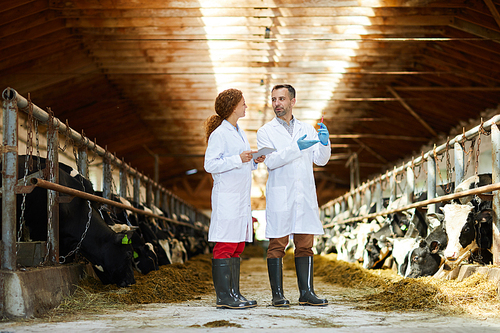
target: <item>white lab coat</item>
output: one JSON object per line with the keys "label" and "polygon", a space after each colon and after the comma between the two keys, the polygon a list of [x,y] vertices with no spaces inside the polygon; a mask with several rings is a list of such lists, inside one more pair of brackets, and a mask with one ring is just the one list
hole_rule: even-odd
{"label": "white lab coat", "polygon": [[250,149],[250,145],[244,132],[239,128],[239,132],[225,119],[210,135],[205,155],[204,169],[212,175],[214,181],[211,200],[212,212],[208,238],[209,242],[253,242],[253,224],[251,214],[251,203],[250,196],[252,179],[251,178],[251,171],[256,168],[256,163],[252,160],[243,164],[239,154]]}
{"label": "white lab coat", "polygon": [[288,133],[284,126],[274,119],[260,128],[257,133],[257,143],[259,149],[265,147],[275,148],[276,152],[267,155],[265,162],[269,173],[266,188],[266,238],[278,238],[293,234],[310,234],[319,235],[324,233],[322,225],[319,219],[319,212],[313,170],[313,163],[320,166],[326,165],[329,160],[331,153],[330,141],[326,147],[320,143],[300,151],[296,141],[305,134],[307,134],[306,140],[313,140],[318,139],[317,130],[311,125],[295,120],[293,136]]}

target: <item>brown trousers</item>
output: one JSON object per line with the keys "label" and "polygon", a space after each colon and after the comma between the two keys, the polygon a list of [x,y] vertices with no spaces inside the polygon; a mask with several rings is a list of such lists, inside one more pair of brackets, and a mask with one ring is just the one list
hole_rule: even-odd
{"label": "brown trousers", "polygon": [[[308,257],[314,255],[312,248],[314,239],[314,235],[310,234],[293,234],[293,239],[295,247],[294,253],[295,257]],[[274,258],[283,258],[285,255],[285,249],[289,242],[289,235],[279,238],[273,238],[269,239],[269,244],[267,254],[267,259]]]}

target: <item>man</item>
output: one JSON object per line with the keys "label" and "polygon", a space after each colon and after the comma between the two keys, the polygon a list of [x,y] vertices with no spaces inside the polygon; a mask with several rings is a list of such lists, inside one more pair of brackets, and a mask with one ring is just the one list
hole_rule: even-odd
{"label": "man", "polygon": [[300,292],[299,304],[303,305],[326,306],[329,301],[317,297],[313,289],[313,254],[312,250],[314,235],[319,235],[324,233],[319,217],[318,205],[313,172],[313,163],[322,166],[328,162],[331,154],[331,149],[328,130],[324,124],[320,123],[320,128],[317,133],[313,126],[299,121],[292,114],[292,109],[296,102],[295,95],[295,89],[290,85],[285,84],[272,87],[272,104],[276,117],[258,130],[257,137],[258,148],[269,147],[277,150],[268,155],[265,160],[269,175],[266,187],[266,237],[270,240],[267,254],[268,272],[273,295],[272,304],[278,307],[288,307],[290,303],[283,295],[283,264],[282,259],[285,254],[285,249],[289,241],[289,236],[292,235],[295,247],[295,262],[298,284]]}

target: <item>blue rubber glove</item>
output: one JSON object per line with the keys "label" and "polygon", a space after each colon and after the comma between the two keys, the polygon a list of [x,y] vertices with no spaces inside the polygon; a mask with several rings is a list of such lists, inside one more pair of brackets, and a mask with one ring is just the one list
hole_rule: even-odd
{"label": "blue rubber glove", "polygon": [[321,143],[322,144],[326,146],[327,144],[328,146],[329,138],[329,133],[327,128],[322,122],[317,124],[321,127],[320,128],[318,131],[318,137]]}
{"label": "blue rubber glove", "polygon": [[300,150],[303,150],[308,148],[321,141],[317,140],[304,140],[307,135],[305,135],[303,136],[297,140],[297,143]]}

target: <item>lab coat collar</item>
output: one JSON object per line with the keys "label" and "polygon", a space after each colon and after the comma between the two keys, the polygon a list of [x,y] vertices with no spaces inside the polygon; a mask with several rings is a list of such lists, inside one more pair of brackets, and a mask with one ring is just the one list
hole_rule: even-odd
{"label": "lab coat collar", "polygon": [[295,141],[300,137],[299,134],[303,125],[301,121],[294,117],[295,120],[293,132],[293,134],[291,137],[290,135],[283,125],[277,120],[276,116],[271,122],[272,127],[277,127],[281,128],[280,131],[282,130],[289,137]]}
{"label": "lab coat collar", "polygon": [[[225,120],[224,119],[220,126],[223,126],[229,130],[232,135],[242,141],[244,141],[242,137],[238,131],[229,121]],[[240,131],[242,130],[240,129],[239,129]]]}

